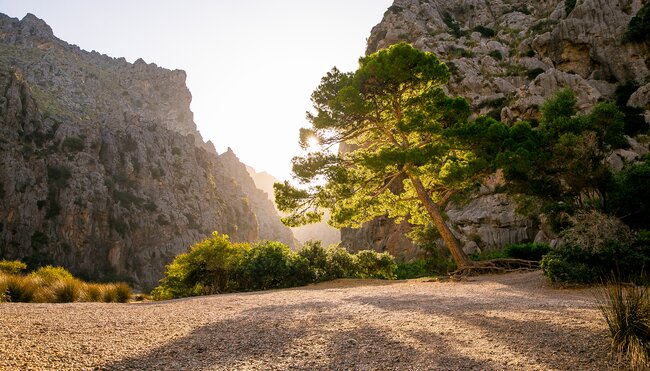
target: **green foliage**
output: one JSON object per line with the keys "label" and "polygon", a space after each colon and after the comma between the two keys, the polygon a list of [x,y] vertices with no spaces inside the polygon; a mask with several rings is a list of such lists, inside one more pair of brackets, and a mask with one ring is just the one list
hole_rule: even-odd
{"label": "green foliage", "polygon": [[613,185],[610,193],[609,204],[610,211],[614,214],[622,218],[628,225],[638,228],[647,228],[650,224],[650,182],[650,157],[646,156],[641,162],[630,164],[614,176]]}
{"label": "green foliage", "polygon": [[232,244],[226,235],[220,236],[215,232],[212,236],[192,246],[188,252],[177,256],[166,268],[165,277],[160,281],[160,285],[152,291],[152,296],[157,300],[169,299],[179,297],[202,295],[233,291],[239,289],[238,277],[241,263],[249,247],[244,244]]}
{"label": "green foliage", "polygon": [[62,267],[56,267],[49,265],[47,265],[36,270],[30,273],[30,277],[39,278],[47,285],[51,284],[57,281],[63,281],[75,278],[69,271]]}
{"label": "green foliage", "polygon": [[650,41],[650,3],[646,2],[636,15],[631,19],[628,25],[628,29],[624,35],[624,41],[635,42],[646,42]]}
{"label": "green foliage", "polygon": [[473,31],[478,32],[483,36],[488,38],[496,36],[496,31],[490,28],[480,25],[475,27],[474,27]]}
{"label": "green foliage", "polygon": [[644,370],[650,368],[650,291],[648,286],[627,285],[616,282],[611,282],[603,289],[603,293],[599,308],[604,317],[609,329],[612,340],[612,350],[622,359],[628,361],[632,369]]}
{"label": "green foliage", "polygon": [[521,259],[526,260],[537,261],[541,261],[544,255],[550,252],[551,249],[549,245],[545,244],[531,243],[522,243],[518,244],[513,244],[509,245],[504,248],[505,255],[509,258]]}
{"label": "green foliage", "polygon": [[647,279],[650,268],[650,239],[647,234],[641,233],[632,244],[621,243],[611,239],[599,250],[587,249],[573,245],[567,245],[553,249],[542,258],[541,266],[545,274],[552,282],[579,283],[596,283],[603,282],[613,275],[624,281],[640,282]]}
{"label": "green foliage", "polygon": [[397,267],[392,256],[387,253],[378,253],[372,250],[363,250],[355,254],[355,263],[358,276],[362,278],[396,279],[395,272]]}
{"label": "green foliage", "polygon": [[17,274],[26,269],[27,265],[24,263],[20,261],[16,260],[17,261],[0,260],[0,274]]}
{"label": "green foliage", "polygon": [[470,258],[475,261],[479,261],[508,258],[506,257],[508,257],[504,250],[486,250],[470,255]]}
{"label": "green foliage", "polygon": [[624,117],[614,104],[605,102],[597,103],[590,114],[584,115],[576,115],[576,97],[570,90],[562,90],[547,100],[541,107],[542,118],[537,128],[533,129],[529,123],[521,122],[509,127],[497,122],[486,119],[478,119],[467,127],[468,136],[474,136],[477,156],[495,164],[503,169],[506,176],[508,191],[537,197],[543,201],[545,210],[558,209],[557,213],[588,207],[604,209],[607,192],[610,188],[613,174],[604,159],[615,149],[626,145],[624,134]]}
{"label": "green foliage", "polygon": [[[295,226],[321,220],[323,208],[332,210],[329,223],[336,227],[356,227],[364,222],[386,214],[399,222],[407,218],[412,225],[423,225],[432,222],[438,228],[446,229],[438,201],[443,205],[452,194],[475,186],[472,178],[488,169],[486,162],[474,154],[471,145],[464,142],[456,130],[466,123],[470,115],[470,106],[464,99],[448,97],[440,86],[448,82],[449,70],[434,54],[417,50],[404,42],[360,59],[359,69],[351,73],[342,73],[335,68],[324,77],[312,95],[313,111],[306,115],[312,126],[301,131],[301,138],[314,137],[319,141],[319,150],[293,159],[293,172],[298,185],[287,183],[274,185],[276,203],[279,209],[289,215],[282,220],[288,225]],[[466,257],[450,233],[445,233],[446,245],[454,251],[454,256],[466,264]],[[336,153],[331,149],[338,143],[346,150]]]}
{"label": "green foliage", "polygon": [[535,68],[534,69],[530,69],[527,73],[528,79],[533,80],[538,76],[545,72],[546,71],[542,68]]}
{"label": "green foliage", "polygon": [[56,188],[62,188],[66,187],[72,175],[72,174],[69,168],[65,166],[48,166],[47,171],[48,177],[48,181],[50,185]]}
{"label": "green foliage", "polygon": [[457,38],[464,36],[464,32],[461,29],[460,24],[454,19],[452,15],[447,12],[445,12],[441,15],[443,16],[443,21],[445,24],[450,30],[452,35],[456,37]]}
{"label": "green foliage", "polygon": [[285,245],[279,242],[271,241],[266,241],[255,245],[247,251],[242,263],[240,267],[242,276],[243,286],[246,290],[263,290],[304,285],[313,281],[313,274],[306,259],[294,253]]}
{"label": "green foliage", "polygon": [[239,291],[263,290],[298,286],[331,279],[354,277],[391,279],[395,279],[395,262],[389,254],[366,251],[353,255],[342,248],[334,247],[323,248],[319,242],[309,241],[299,253],[292,252],[287,246],[279,242],[267,241],[252,245],[231,243],[226,236],[221,236],[215,232],[212,237],[196,244],[190,248],[188,252],[178,256],[166,268],[165,276],[151,293],[154,300],[163,300],[181,297]]}
{"label": "green foliage", "polygon": [[71,152],[76,152],[83,151],[85,146],[84,145],[83,139],[82,139],[78,137],[67,137],[63,140],[62,144],[62,148],[66,151]]}
{"label": "green foliage", "polygon": [[397,263],[395,274],[397,279],[408,279],[444,275],[455,270],[455,266],[449,255],[446,256],[442,255],[433,255],[423,259],[417,259],[413,261]]}
{"label": "green foliage", "polygon": [[498,50],[493,50],[488,53],[489,57],[490,56],[498,61],[500,61],[504,58],[503,57],[502,53]]}
{"label": "green foliage", "polygon": [[577,0],[565,0],[565,12],[567,16],[573,11],[576,5]]}
{"label": "green foliage", "polygon": [[631,96],[640,86],[634,81],[629,81],[619,86],[615,90],[616,104],[619,109],[624,115],[624,130],[626,135],[635,136],[638,134],[647,132],[649,128],[649,124],[645,121],[643,108],[629,107],[627,104]]}

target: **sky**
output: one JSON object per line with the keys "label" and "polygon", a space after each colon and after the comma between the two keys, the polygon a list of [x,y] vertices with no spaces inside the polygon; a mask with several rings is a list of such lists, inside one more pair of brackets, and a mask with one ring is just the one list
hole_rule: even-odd
{"label": "sky", "polygon": [[56,36],[87,51],[95,50],[113,57],[124,57],[132,63],[139,58],[169,69],[181,69],[187,72],[187,84],[193,96],[191,107],[198,128],[205,140],[212,140],[220,154],[230,146],[242,161],[260,172],[265,170],[281,180],[290,179],[291,157],[303,154],[298,144],[298,128],[308,126],[304,113],[311,108],[310,96],[324,74],[335,66],[344,71],[354,71],[358,64],[358,58],[364,54],[367,39],[373,26],[379,23],[393,0],[185,0],[128,0],[97,1],[77,0],[0,0],[0,12],[19,18],[31,12],[51,26]]}

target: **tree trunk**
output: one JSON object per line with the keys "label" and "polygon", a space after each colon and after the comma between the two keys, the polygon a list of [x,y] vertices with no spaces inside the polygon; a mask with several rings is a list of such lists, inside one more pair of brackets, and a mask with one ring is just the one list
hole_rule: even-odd
{"label": "tree trunk", "polygon": [[439,207],[433,201],[424,187],[420,179],[416,176],[409,174],[409,178],[414,186],[415,189],[420,200],[425,207],[432,220],[433,224],[440,234],[451,254],[458,268],[466,267],[471,265],[471,262],[468,257],[462,249],[458,240],[453,234],[445,222]]}

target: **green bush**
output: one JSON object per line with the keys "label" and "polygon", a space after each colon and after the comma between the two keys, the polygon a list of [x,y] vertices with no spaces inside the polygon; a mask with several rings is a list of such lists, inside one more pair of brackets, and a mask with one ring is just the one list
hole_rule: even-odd
{"label": "green bush", "polygon": [[496,60],[500,61],[501,59],[502,61],[503,57],[502,53],[498,50],[493,50],[488,53],[489,57],[490,56]]}
{"label": "green bush", "polygon": [[599,306],[608,326],[612,340],[612,350],[622,358],[628,360],[632,369],[645,370],[650,369],[650,294],[648,286],[626,285],[615,282],[607,285],[604,290],[603,297]]}
{"label": "green bush", "polygon": [[327,249],[327,262],[326,275],[327,279],[350,278],[356,275],[355,257],[344,248],[332,246]]}
{"label": "green bush", "polygon": [[553,249],[542,258],[541,265],[545,275],[553,282],[580,283],[596,283],[603,282],[613,275],[622,281],[633,282],[643,282],[647,280],[650,267],[650,239],[646,231],[639,234],[633,243],[624,243],[617,241],[609,241],[598,250],[587,249],[574,245],[567,245]]}
{"label": "green bush", "polygon": [[496,36],[496,34],[495,30],[492,29],[481,25],[474,27],[473,31],[478,32],[485,37],[492,37]]}
{"label": "green bush", "polygon": [[430,276],[430,271],[426,259],[418,259],[411,262],[406,262],[398,263],[396,268],[395,273],[397,279],[409,279]]}
{"label": "green bush", "polygon": [[243,289],[248,290],[263,290],[304,285],[314,281],[314,276],[309,266],[309,262],[303,257],[292,252],[286,245],[279,242],[271,241],[266,241],[255,245],[246,253],[241,269]]}
{"label": "green bush", "polygon": [[83,139],[82,139],[78,137],[68,137],[63,140],[62,145],[63,149],[69,152],[76,152],[83,151],[85,146],[84,145]]}
{"label": "green bush", "polygon": [[319,242],[308,242],[299,253],[292,252],[286,245],[279,242],[267,241],[250,246],[246,244],[234,244],[229,241],[227,236],[221,236],[214,232],[212,237],[196,244],[190,248],[188,252],[178,256],[166,268],[165,276],[151,294],[154,300],[164,300],[180,297],[239,291],[262,290],[298,286],[331,279],[353,277],[394,279],[396,266],[393,257],[386,253],[377,253],[373,251],[363,251],[355,255],[348,253],[345,249],[336,247],[323,248]]}
{"label": "green bush", "polygon": [[355,254],[355,262],[357,275],[362,278],[396,279],[395,271],[397,267],[393,257],[387,253],[381,253],[371,250],[363,250]]}
{"label": "green bush", "polygon": [[18,260],[14,261],[0,260],[0,274],[4,273],[7,274],[17,274],[26,269],[27,265],[24,263]]}
{"label": "green bush", "polygon": [[565,12],[567,16],[573,11],[576,5],[577,0],[565,0]]}
{"label": "green bush", "polygon": [[56,267],[50,265],[42,267],[30,273],[30,276],[33,277],[42,279],[46,285],[51,284],[57,281],[61,280],[74,279],[73,275],[63,267]]}
{"label": "green bush", "polygon": [[153,290],[152,295],[156,300],[172,299],[171,298],[211,294],[237,290],[239,285],[237,275],[241,274],[239,266],[248,248],[246,244],[232,244],[226,235],[221,236],[215,232],[212,237],[204,240],[192,246],[188,252],[177,256],[172,263],[166,267],[165,277],[161,280],[160,285]]}
{"label": "green bush", "polygon": [[650,40],[650,3],[646,3],[639,11],[630,21],[628,25],[628,29],[624,35],[624,40],[634,42],[642,42]]}
{"label": "green bush", "polygon": [[520,244],[512,244],[505,247],[504,251],[506,256],[510,258],[527,260],[536,261],[541,261],[544,255],[550,252],[551,249],[549,245],[545,244],[531,243],[522,243]]}

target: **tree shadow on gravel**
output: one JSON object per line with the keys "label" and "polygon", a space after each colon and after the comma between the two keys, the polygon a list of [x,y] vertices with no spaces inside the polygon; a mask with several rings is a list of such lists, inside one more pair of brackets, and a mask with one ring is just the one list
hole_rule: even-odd
{"label": "tree shadow on gravel", "polygon": [[[234,318],[200,327],[185,336],[153,349],[139,356],[130,357],[98,367],[103,370],[144,370],[249,369],[325,369],[329,370],[360,369],[414,370],[425,369],[447,370],[496,369],[490,362],[480,362],[468,356],[455,353],[444,345],[446,340],[437,334],[429,334],[418,343],[417,348],[391,336],[387,329],[371,325],[354,316],[356,323],[353,329],[337,329],[342,317],[346,317],[350,324],[350,313],[330,302],[312,302],[303,304],[260,307],[245,312]],[[341,317],[336,315],[340,308]]]}
{"label": "tree shadow on gravel", "polygon": [[[356,304],[373,306],[383,311],[395,312],[394,315],[408,317],[409,313],[417,313],[430,316],[432,322],[441,317],[451,319],[451,322],[479,330],[474,335],[479,338],[481,332],[485,340],[506,345],[513,351],[547,368],[562,369],[566,367],[566,360],[578,358],[584,360],[584,368],[592,370],[610,369],[615,367],[615,362],[609,355],[609,342],[604,323],[602,331],[590,329],[585,326],[580,326],[579,319],[571,317],[564,306],[550,306],[542,300],[530,301],[523,307],[512,308],[512,303],[504,300],[500,297],[460,300],[456,297],[433,297],[425,295],[404,295],[403,297],[385,296],[361,297],[347,298],[348,301]],[[525,312],[544,313],[543,317],[535,319],[530,316],[526,317]],[[419,332],[419,339],[424,342],[430,334],[426,332]],[[566,325],[559,323],[553,323],[556,318],[564,318],[564,324],[568,321],[574,325]],[[519,319],[507,318],[509,313],[515,313],[526,318]]]}

